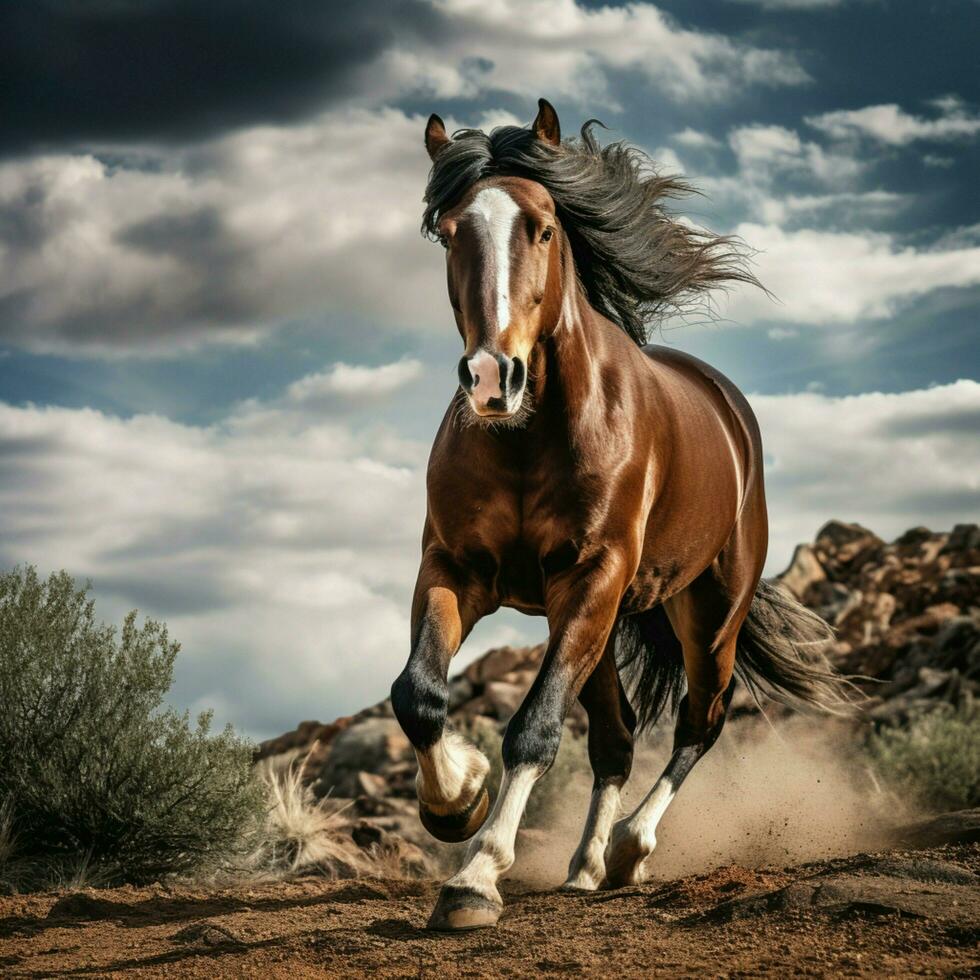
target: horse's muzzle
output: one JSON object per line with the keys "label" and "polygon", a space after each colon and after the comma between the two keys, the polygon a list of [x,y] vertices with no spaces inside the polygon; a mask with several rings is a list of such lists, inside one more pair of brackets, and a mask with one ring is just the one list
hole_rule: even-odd
{"label": "horse's muzzle", "polygon": [[464,356],[459,362],[458,373],[461,386],[469,397],[472,407],[477,414],[485,417],[510,416],[520,407],[526,381],[526,369],[521,359],[517,357],[512,358],[500,352],[494,353],[481,349],[471,356]]}

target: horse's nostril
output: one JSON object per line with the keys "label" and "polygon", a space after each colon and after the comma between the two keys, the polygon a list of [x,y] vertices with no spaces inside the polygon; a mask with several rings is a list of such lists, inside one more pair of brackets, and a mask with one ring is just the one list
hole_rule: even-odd
{"label": "horse's nostril", "polygon": [[467,357],[464,356],[458,363],[458,377],[463,390],[469,392],[478,382],[478,377],[474,380],[471,373]]}
{"label": "horse's nostril", "polygon": [[514,357],[510,381],[510,386],[513,392],[519,391],[523,388],[526,374],[524,365],[520,358]]}

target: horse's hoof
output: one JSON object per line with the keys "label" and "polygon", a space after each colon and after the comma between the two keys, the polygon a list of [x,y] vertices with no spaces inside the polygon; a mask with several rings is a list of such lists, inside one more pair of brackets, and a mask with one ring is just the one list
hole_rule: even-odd
{"label": "horse's hoof", "polygon": [[441,890],[435,907],[425,928],[436,931],[466,931],[496,926],[502,912],[502,904],[491,900],[479,893],[466,888],[446,885]]}
{"label": "horse's hoof", "polygon": [[561,892],[572,894],[579,894],[591,892],[597,890],[599,886],[598,882],[590,876],[586,874],[580,874],[565,881],[560,887]]}
{"label": "horse's hoof", "polygon": [[483,824],[489,812],[490,800],[488,791],[484,786],[471,803],[463,810],[453,814],[437,815],[428,810],[423,803],[419,803],[419,813],[421,822],[427,831],[438,840],[448,843],[457,843],[470,839]]}

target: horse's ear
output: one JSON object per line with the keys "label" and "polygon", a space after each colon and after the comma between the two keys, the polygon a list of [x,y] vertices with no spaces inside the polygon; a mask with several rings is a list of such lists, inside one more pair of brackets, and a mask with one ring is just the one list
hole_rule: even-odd
{"label": "horse's ear", "polygon": [[539,110],[532,127],[537,138],[553,146],[560,146],[561,138],[560,125],[556,109],[546,100],[542,98],[538,99]]}
{"label": "horse's ear", "polygon": [[431,114],[428,120],[425,131],[425,145],[431,160],[435,161],[439,153],[451,142],[451,138],[447,135],[443,121],[437,114]]}

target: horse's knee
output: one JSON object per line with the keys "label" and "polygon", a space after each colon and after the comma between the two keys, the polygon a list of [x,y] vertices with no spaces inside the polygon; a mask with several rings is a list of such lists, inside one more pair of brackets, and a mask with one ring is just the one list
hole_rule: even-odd
{"label": "horse's knee", "polygon": [[560,713],[540,710],[527,710],[525,702],[508,724],[502,744],[502,757],[505,768],[510,771],[525,766],[535,767],[542,774],[551,766],[557,753],[563,730],[563,719]]}
{"label": "horse's knee", "polygon": [[448,712],[449,691],[445,680],[414,659],[410,659],[405,668],[393,683],[391,690],[391,702],[394,713],[407,737],[416,749],[423,750],[434,744],[439,738],[444,729]]}

